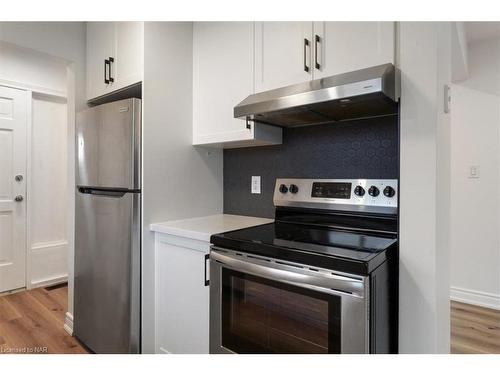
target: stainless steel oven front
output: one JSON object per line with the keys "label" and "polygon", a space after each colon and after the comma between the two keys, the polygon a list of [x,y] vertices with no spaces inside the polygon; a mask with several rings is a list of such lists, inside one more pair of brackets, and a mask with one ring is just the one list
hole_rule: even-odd
{"label": "stainless steel oven front", "polygon": [[369,277],[348,274],[320,268],[213,247],[210,256],[210,353],[369,353]]}

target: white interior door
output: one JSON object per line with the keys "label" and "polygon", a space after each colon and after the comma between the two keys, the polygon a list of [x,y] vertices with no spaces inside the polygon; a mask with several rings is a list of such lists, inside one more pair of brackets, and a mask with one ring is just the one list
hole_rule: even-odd
{"label": "white interior door", "polygon": [[26,185],[25,179],[26,173],[26,156],[27,150],[26,145],[27,123],[27,91],[0,86],[0,293],[7,291],[25,287],[26,227],[26,201],[25,197]]}

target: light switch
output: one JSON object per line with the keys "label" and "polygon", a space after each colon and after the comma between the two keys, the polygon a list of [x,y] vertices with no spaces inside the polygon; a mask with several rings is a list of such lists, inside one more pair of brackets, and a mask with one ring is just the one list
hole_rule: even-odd
{"label": "light switch", "polygon": [[252,176],[251,181],[251,193],[254,194],[261,194],[261,176]]}
{"label": "light switch", "polygon": [[480,173],[479,172],[479,166],[475,165],[471,165],[469,168],[469,178],[479,178]]}

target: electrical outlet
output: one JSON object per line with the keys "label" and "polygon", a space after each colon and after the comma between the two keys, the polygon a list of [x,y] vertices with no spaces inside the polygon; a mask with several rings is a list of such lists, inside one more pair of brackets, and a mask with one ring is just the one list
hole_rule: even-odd
{"label": "electrical outlet", "polygon": [[470,167],[469,165],[469,178],[473,178],[477,179],[480,177],[480,173],[479,166],[475,165],[471,165]]}
{"label": "electrical outlet", "polygon": [[261,176],[252,176],[251,181],[251,193],[254,194],[261,194]]}

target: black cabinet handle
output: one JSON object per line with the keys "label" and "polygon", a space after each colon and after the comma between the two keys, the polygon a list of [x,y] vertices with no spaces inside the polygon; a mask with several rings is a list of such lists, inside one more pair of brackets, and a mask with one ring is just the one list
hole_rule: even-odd
{"label": "black cabinet handle", "polygon": [[246,127],[247,129],[251,129],[250,117],[246,117]]}
{"label": "black cabinet handle", "polygon": [[110,82],[114,82],[114,78],[112,76],[112,64],[114,63],[114,59],[113,57],[109,57],[108,62],[109,60],[109,80]]}
{"label": "black cabinet handle", "polygon": [[319,70],[321,67],[321,66],[318,61],[318,46],[320,42],[320,36],[316,34],[315,37],[315,68]]}
{"label": "black cabinet handle", "polygon": [[110,61],[107,59],[105,59],[104,62],[104,83],[109,85],[110,81],[108,78],[108,72],[110,68]]}
{"label": "black cabinet handle", "polygon": [[209,279],[207,279],[207,273],[208,275],[207,268],[207,264],[209,260],[209,254],[205,254],[204,260],[205,258],[204,269],[204,275],[205,273],[204,280],[204,284],[205,286],[209,286]]}
{"label": "black cabinet handle", "polygon": [[307,50],[307,46],[309,46],[309,40],[306,38],[304,38],[304,49],[303,53],[304,63],[304,70],[305,72],[309,72],[309,68],[307,64],[307,58],[306,60]]}

